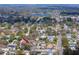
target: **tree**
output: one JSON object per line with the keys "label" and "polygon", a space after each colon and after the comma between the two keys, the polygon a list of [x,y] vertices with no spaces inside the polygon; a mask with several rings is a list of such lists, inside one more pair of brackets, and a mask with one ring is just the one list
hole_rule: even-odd
{"label": "tree", "polygon": [[66,34],[66,32],[62,32],[62,36],[65,36]]}
{"label": "tree", "polygon": [[26,29],[25,27],[23,31],[25,32],[23,33],[25,33],[29,32],[28,31],[27,27]]}
{"label": "tree", "polygon": [[7,45],[9,43],[5,40],[0,40],[0,44]]}
{"label": "tree", "polygon": [[71,18],[67,18],[66,23],[67,25],[72,26],[73,22]]}
{"label": "tree", "polygon": [[14,37],[16,36],[12,35],[11,34],[9,42],[11,42],[16,38]]}
{"label": "tree", "polygon": [[24,51],[22,49],[18,49],[16,52],[17,55],[24,55]]}
{"label": "tree", "polygon": [[26,50],[30,50],[30,45],[25,45],[24,48]]}
{"label": "tree", "polygon": [[58,44],[57,43],[58,38],[56,36],[53,41],[54,44]]}
{"label": "tree", "polygon": [[79,39],[77,42],[77,46],[79,49]]}
{"label": "tree", "polygon": [[68,39],[64,36],[62,36],[62,46],[64,47],[68,47],[69,46]]}
{"label": "tree", "polygon": [[55,36],[57,36],[57,32],[55,31],[53,32]]}
{"label": "tree", "polygon": [[75,38],[76,38],[76,32],[72,32],[72,37]]}
{"label": "tree", "polygon": [[48,39],[46,37],[45,39],[45,43],[48,44],[50,43]]}
{"label": "tree", "polygon": [[18,36],[23,37],[25,33],[23,31],[19,31],[17,34]]}
{"label": "tree", "polygon": [[65,48],[63,51],[63,54],[66,55],[72,55],[72,50],[70,48],[66,47]]}

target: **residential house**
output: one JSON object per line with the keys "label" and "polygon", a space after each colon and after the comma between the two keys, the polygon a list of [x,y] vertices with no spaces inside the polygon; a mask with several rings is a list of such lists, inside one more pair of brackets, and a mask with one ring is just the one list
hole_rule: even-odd
{"label": "residential house", "polygon": [[47,39],[52,42],[55,37],[56,36],[47,36]]}

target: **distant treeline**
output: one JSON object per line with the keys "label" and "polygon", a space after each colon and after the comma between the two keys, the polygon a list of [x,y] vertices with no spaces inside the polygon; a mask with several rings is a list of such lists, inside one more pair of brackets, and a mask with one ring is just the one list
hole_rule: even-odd
{"label": "distant treeline", "polygon": [[79,15],[79,12],[61,12],[61,15]]}
{"label": "distant treeline", "polygon": [[9,23],[13,24],[19,22],[23,22],[32,24],[36,24],[40,23],[43,24],[52,23],[52,19],[55,23],[55,19],[53,19],[49,17],[45,17],[37,21],[37,19],[31,18],[31,16],[25,18],[24,16],[20,17],[19,16],[13,17],[15,16],[10,16],[6,18],[4,17],[0,17],[0,23],[8,22]]}

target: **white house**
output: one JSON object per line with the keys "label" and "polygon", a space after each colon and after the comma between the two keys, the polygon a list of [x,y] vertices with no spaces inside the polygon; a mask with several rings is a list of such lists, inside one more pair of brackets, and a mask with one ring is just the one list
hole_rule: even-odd
{"label": "white house", "polygon": [[64,26],[64,30],[68,30],[68,27],[65,23]]}
{"label": "white house", "polygon": [[13,51],[17,49],[16,48],[17,45],[13,43],[9,43],[8,46],[9,50]]}
{"label": "white house", "polygon": [[71,39],[72,38],[70,33],[67,33],[66,35],[68,39]]}
{"label": "white house", "polygon": [[52,40],[56,37],[54,36],[49,36],[47,37],[49,41],[54,41]]}

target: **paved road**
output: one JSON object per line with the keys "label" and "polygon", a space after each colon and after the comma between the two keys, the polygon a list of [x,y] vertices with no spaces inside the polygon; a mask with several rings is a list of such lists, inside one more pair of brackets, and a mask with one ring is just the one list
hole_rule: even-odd
{"label": "paved road", "polygon": [[59,51],[59,55],[62,55],[63,54],[62,43],[62,39],[61,41],[62,38],[60,33],[57,37],[58,39],[57,43],[57,47]]}

